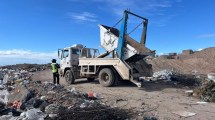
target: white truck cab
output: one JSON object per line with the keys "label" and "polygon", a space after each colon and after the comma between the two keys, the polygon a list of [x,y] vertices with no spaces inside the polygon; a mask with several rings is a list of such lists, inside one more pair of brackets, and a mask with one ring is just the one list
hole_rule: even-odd
{"label": "white truck cab", "polygon": [[[90,48],[86,48],[82,46],[84,45],[78,44],[73,45],[73,46],[61,49],[58,50],[58,56],[60,60],[60,72],[61,76],[65,76],[66,80],[71,84],[72,83],[74,83],[74,79],[73,81],[69,80],[70,76],[69,74],[73,73],[72,74],[73,78],[76,79],[82,78],[84,77],[80,75],[79,64],[79,58],[97,58],[95,57],[99,56],[99,51],[96,49]],[[95,78],[90,78],[93,79]],[[90,79],[89,77],[88,79]]]}

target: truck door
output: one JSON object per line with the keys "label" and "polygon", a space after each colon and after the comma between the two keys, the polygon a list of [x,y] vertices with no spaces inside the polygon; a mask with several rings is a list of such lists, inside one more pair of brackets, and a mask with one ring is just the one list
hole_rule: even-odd
{"label": "truck door", "polygon": [[71,65],[78,65],[79,63],[79,61],[80,49],[74,48],[72,48],[71,51]]}
{"label": "truck door", "polygon": [[61,69],[65,69],[65,68],[70,66],[69,60],[70,62],[69,57],[69,49],[63,49],[60,55],[61,62],[60,60]]}

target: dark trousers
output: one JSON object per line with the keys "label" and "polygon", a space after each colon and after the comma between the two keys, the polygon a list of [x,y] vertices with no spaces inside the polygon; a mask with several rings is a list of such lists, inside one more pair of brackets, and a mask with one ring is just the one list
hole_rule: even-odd
{"label": "dark trousers", "polygon": [[56,78],[57,80],[57,84],[59,84],[59,74],[57,73],[53,73],[53,83],[56,84]]}

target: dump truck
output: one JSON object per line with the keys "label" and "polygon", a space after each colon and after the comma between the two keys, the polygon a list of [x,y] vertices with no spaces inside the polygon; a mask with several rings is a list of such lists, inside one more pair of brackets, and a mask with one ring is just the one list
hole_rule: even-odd
{"label": "dump truck", "polygon": [[[121,80],[127,80],[132,82],[138,86],[138,87],[142,87],[142,82],[139,77],[148,76],[152,76],[152,66],[148,64],[144,61],[144,58],[150,55],[154,55],[155,52],[145,47],[147,29],[148,19],[145,18],[126,10],[125,10],[123,14],[123,18],[120,20],[121,24],[120,30],[115,28],[100,24],[99,26],[100,30],[100,45],[107,51],[104,53],[99,55],[99,50],[94,48],[88,48],[81,44],[76,44],[70,47],[64,48],[58,50],[58,56],[60,60],[60,72],[61,76],[65,77],[65,80],[70,84],[74,84],[76,79],[85,78],[89,81],[93,81],[93,80],[98,78],[99,82],[102,86],[109,87],[117,84]],[[132,38],[127,34],[127,28],[129,16],[133,16],[141,20],[143,26],[140,43]]]}

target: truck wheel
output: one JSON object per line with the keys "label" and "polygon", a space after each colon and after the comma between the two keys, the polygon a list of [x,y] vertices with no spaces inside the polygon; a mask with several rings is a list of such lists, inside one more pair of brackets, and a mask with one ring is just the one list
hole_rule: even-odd
{"label": "truck wheel", "polygon": [[89,77],[86,79],[90,82],[92,82],[96,79],[93,77]]}
{"label": "truck wheel", "polygon": [[99,73],[99,82],[102,86],[107,87],[109,87],[113,85],[115,81],[115,76],[113,72],[110,68],[106,68],[102,69]]}
{"label": "truck wheel", "polygon": [[65,79],[68,84],[74,84],[74,82],[75,80],[71,70],[67,70],[65,74]]}

